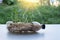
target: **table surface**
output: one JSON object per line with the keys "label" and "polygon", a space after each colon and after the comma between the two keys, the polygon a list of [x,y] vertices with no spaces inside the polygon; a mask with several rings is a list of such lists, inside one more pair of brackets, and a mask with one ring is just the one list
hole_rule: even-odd
{"label": "table surface", "polygon": [[0,40],[60,40],[60,24],[46,24],[46,29],[44,30],[42,29],[37,32],[38,33],[32,34],[13,34],[8,31],[6,27],[8,27],[4,24],[0,24]]}

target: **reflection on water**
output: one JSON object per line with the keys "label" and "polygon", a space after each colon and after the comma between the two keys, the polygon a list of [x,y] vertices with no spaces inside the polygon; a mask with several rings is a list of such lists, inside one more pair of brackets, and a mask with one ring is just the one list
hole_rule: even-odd
{"label": "reflection on water", "polygon": [[40,40],[44,39],[44,33],[38,33],[26,34],[13,34],[9,32],[8,33],[7,35],[8,39],[12,40],[10,39],[17,40],[39,40],[42,39]]}

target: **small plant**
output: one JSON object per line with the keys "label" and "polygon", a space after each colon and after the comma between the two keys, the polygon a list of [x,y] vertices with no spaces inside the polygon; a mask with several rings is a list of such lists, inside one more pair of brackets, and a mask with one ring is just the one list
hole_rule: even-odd
{"label": "small plant", "polygon": [[[45,23],[46,24],[50,23],[48,24],[55,24],[60,23],[60,6],[56,7],[52,6],[40,6],[36,9],[32,10],[28,9],[30,10],[23,9],[23,6],[22,8],[20,4],[19,7],[16,3],[16,5],[10,5],[12,6],[6,5],[1,4],[0,7],[0,23],[7,23],[5,22],[10,21],[23,22],[29,22],[36,21],[41,23],[44,24]],[[39,12],[38,13],[38,11],[39,11]]]}

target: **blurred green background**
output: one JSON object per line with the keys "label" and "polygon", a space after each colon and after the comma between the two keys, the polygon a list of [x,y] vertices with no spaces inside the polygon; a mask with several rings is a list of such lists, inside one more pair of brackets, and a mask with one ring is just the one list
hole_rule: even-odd
{"label": "blurred green background", "polygon": [[[60,24],[60,1],[58,0],[53,2],[50,0],[40,0],[40,5],[36,8],[32,10],[30,9],[28,10],[23,8],[20,4],[21,3],[16,0],[3,0],[1,4],[0,2],[0,24],[4,24],[8,21],[12,21],[21,22],[30,22],[35,21],[45,24]],[[57,2],[55,6],[54,3],[54,2]],[[50,1],[51,1],[51,2],[50,3]]]}

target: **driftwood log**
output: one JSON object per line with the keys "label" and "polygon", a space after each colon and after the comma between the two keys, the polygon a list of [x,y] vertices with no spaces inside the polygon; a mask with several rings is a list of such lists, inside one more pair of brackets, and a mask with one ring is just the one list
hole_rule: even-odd
{"label": "driftwood log", "polygon": [[35,32],[41,29],[41,28],[44,29],[45,29],[45,24],[41,24],[37,22],[27,23],[22,22],[14,23],[10,21],[11,22],[7,22],[7,28],[9,32],[18,33],[20,33],[25,32],[23,33],[28,32]]}

